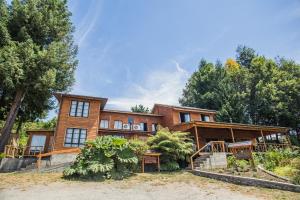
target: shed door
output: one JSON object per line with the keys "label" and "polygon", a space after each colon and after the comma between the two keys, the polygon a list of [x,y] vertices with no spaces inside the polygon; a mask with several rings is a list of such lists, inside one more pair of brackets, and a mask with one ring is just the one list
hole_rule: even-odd
{"label": "shed door", "polygon": [[32,138],[30,147],[30,151],[43,151],[45,146],[46,138],[46,136],[44,135],[33,135]]}

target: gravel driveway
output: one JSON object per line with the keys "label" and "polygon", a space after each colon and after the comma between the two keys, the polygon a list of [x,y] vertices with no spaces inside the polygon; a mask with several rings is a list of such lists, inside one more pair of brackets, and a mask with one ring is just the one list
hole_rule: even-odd
{"label": "gravel driveway", "polygon": [[[95,200],[156,200],[195,200],[199,199],[230,200],[278,199],[285,199],[285,197],[289,199],[300,199],[300,195],[293,193],[286,193],[286,196],[278,196],[276,194],[281,195],[285,192],[253,188],[254,187],[244,187],[225,183],[203,178],[192,175],[187,172],[175,174],[143,174],[121,181],[90,182],[84,181],[69,181],[61,179],[48,179],[44,180],[40,177],[38,178],[22,177],[17,177],[15,184],[8,187],[1,185],[0,194],[0,200],[46,200]],[[52,175],[43,175],[47,177]],[[36,176],[43,176],[41,175],[33,175]],[[0,180],[3,181],[2,176]]]}

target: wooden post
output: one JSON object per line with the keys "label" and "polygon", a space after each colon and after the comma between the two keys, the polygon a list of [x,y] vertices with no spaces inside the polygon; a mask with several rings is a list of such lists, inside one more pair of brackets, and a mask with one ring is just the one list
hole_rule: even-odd
{"label": "wooden post", "polygon": [[158,172],[160,172],[160,158],[159,154],[157,158],[158,166]]}
{"label": "wooden post", "polygon": [[190,162],[191,160],[191,169],[193,170],[194,169],[193,162],[193,158],[191,158]]}
{"label": "wooden post", "polygon": [[144,156],[142,156],[142,173],[144,173]]}
{"label": "wooden post", "polygon": [[267,147],[265,141],[265,137],[264,137],[262,129],[259,131],[261,132],[261,136],[263,140],[265,151],[267,151]]}
{"label": "wooden post", "polygon": [[200,149],[199,140],[197,128],[197,126],[194,126],[196,139],[197,150],[199,150]]}
{"label": "wooden post", "polygon": [[230,128],[232,138],[233,144],[235,142],[234,133],[232,128]]}

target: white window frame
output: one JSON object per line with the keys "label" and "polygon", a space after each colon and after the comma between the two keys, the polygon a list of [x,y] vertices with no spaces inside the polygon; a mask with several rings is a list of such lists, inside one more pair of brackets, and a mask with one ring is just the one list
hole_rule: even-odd
{"label": "white window frame", "polygon": [[71,103],[69,115],[73,117],[87,117],[89,116],[89,112],[90,104],[88,101],[82,101],[72,100]]}
{"label": "white window frame", "polygon": [[100,128],[104,129],[108,129],[109,127],[109,120],[105,119],[101,119],[100,122]]}
{"label": "white window frame", "polygon": [[123,123],[121,120],[115,120],[114,123],[114,129],[122,129]]}
{"label": "white window frame", "polygon": [[84,146],[84,144],[87,138],[87,129],[79,128],[67,128],[66,130],[64,143],[64,147],[80,147]]}

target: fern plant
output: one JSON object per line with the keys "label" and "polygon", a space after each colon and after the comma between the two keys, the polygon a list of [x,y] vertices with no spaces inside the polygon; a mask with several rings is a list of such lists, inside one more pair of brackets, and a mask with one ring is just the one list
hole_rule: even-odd
{"label": "fern plant", "polygon": [[180,160],[185,161],[189,161],[189,157],[193,152],[193,144],[192,139],[188,137],[190,133],[182,132],[171,132],[166,128],[161,128],[157,133],[156,135],[149,138],[147,142],[148,145],[151,150],[162,153],[160,160],[161,160],[161,170],[170,171],[178,170],[180,168],[179,163]]}
{"label": "fern plant", "polygon": [[95,140],[87,142],[81,152],[77,157],[73,165],[65,169],[63,173],[64,177],[94,177],[106,179],[112,178],[115,179],[122,179],[132,174],[133,170],[136,166],[138,162],[138,156],[136,152],[136,145],[132,145],[129,141],[123,138],[116,137],[110,136],[103,136],[95,139]]}

